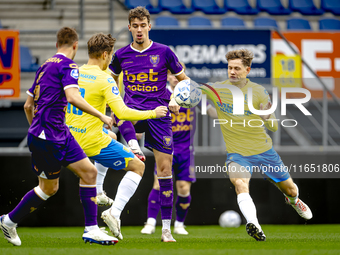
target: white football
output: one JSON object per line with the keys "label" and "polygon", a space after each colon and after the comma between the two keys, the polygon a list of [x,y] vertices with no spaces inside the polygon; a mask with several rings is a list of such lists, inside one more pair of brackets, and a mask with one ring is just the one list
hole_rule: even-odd
{"label": "white football", "polygon": [[219,225],[222,227],[234,227],[236,228],[240,226],[242,221],[240,215],[236,212],[232,210],[228,210],[221,214],[220,218],[219,219]]}
{"label": "white football", "polygon": [[174,90],[174,98],[178,105],[185,108],[192,108],[199,104],[202,98],[202,92],[200,88],[199,90],[199,85],[194,81],[190,79],[191,80],[183,80],[179,82],[176,86]]}

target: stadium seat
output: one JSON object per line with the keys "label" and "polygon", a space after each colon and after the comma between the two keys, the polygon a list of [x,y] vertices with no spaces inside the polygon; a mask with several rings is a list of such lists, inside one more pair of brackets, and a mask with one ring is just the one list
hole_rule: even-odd
{"label": "stadium seat", "polygon": [[196,17],[192,17],[188,19],[188,26],[193,27],[212,27],[212,23],[211,23],[210,19],[204,17],[194,16]]}
{"label": "stadium seat", "polygon": [[158,27],[178,27],[180,26],[178,20],[176,18],[169,16],[161,16],[155,19],[155,26]]}
{"label": "stadium seat", "polygon": [[151,14],[156,14],[160,12],[161,10],[162,9],[158,7],[154,7],[150,2],[150,0],[125,0],[125,5],[128,9],[132,9],[138,6],[145,6],[145,7],[150,13]]}
{"label": "stadium seat", "polygon": [[311,30],[311,27],[309,21],[304,19],[298,18],[292,18],[288,20],[287,21],[287,30]]}
{"label": "stadium seat", "polygon": [[20,46],[20,63],[21,71],[24,72],[33,72],[37,71],[40,66],[40,65],[37,64],[37,59],[33,57],[29,48],[25,46]]}
{"label": "stadium seat", "polygon": [[254,19],[254,26],[260,28],[258,27],[263,28],[269,28],[273,27],[279,29],[278,25],[275,19],[263,17],[259,17],[259,18]]}
{"label": "stadium seat", "polygon": [[340,32],[340,20],[336,19],[327,18],[319,20],[319,29],[322,30],[339,30]]}
{"label": "stadium seat", "polygon": [[340,15],[340,1],[338,0],[321,0],[321,8],[325,11],[333,13],[335,15]]}
{"label": "stadium seat", "polygon": [[238,28],[236,27],[245,27],[244,21],[242,19],[235,17],[226,17],[221,20],[221,26],[224,27],[234,28],[234,27]]}
{"label": "stadium seat", "polygon": [[192,0],[192,8],[195,10],[204,12],[206,14],[223,14],[227,11],[223,8],[221,8],[216,4],[215,0]]}
{"label": "stadium seat", "polygon": [[292,11],[300,12],[301,14],[306,15],[321,15],[325,12],[321,9],[319,9],[314,5],[313,0],[289,0],[289,6]]}
{"label": "stadium seat", "polygon": [[257,0],[257,7],[259,10],[260,11],[264,11],[272,15],[287,15],[291,14],[292,11],[288,8],[289,9],[284,8],[280,0]]}
{"label": "stadium seat", "polygon": [[159,0],[159,7],[164,10],[167,10],[174,14],[190,14],[194,11],[193,10],[192,8],[189,8],[184,5],[182,0]]}
{"label": "stadium seat", "polygon": [[224,6],[227,11],[233,11],[237,13],[237,14],[246,15],[255,15],[259,12],[257,8],[252,8],[249,4],[247,0],[224,0]]}

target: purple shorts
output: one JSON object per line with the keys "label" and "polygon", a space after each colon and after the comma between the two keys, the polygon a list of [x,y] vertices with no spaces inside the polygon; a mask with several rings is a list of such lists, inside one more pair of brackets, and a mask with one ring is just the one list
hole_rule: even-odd
{"label": "purple shorts", "polygon": [[62,166],[66,167],[70,164],[81,160],[87,157],[83,150],[77,142],[72,135],[69,135],[65,141],[59,142],[55,142],[41,139],[33,135],[28,134],[27,143],[32,155],[32,170],[39,176],[46,179],[55,179],[59,178],[60,172]]}
{"label": "purple shorts", "polygon": [[[194,166],[194,156],[193,152],[189,150],[184,150],[186,151],[175,152],[173,156],[173,161],[172,168],[173,174],[175,177],[176,181],[178,180],[191,182],[195,182],[196,180]],[[155,162],[154,172],[156,176],[157,174],[157,167]]]}

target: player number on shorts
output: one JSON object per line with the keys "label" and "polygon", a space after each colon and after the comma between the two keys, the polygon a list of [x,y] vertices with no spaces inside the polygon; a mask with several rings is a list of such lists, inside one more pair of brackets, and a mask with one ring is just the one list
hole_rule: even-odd
{"label": "player number on shorts", "polygon": [[[67,109],[67,113],[71,113],[71,108],[73,108],[72,111],[73,114],[78,115],[82,115],[83,113],[83,111],[77,108],[69,103],[68,102]],[[85,89],[83,88],[79,88],[80,93],[81,97],[85,98],[84,97],[85,95]]]}

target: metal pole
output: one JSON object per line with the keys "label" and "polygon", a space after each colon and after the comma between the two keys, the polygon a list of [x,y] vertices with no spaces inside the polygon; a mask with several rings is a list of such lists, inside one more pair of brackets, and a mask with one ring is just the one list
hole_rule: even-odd
{"label": "metal pole", "polygon": [[324,147],[327,147],[328,145],[328,104],[327,91],[324,87],[323,92],[323,105],[322,118],[323,126],[322,139],[322,143]]}
{"label": "metal pole", "polygon": [[80,38],[83,39],[84,37],[84,7],[83,9],[84,4],[84,0],[80,0],[80,11],[79,16],[80,18],[79,23],[80,21],[79,27],[80,25]]}
{"label": "metal pole", "polygon": [[113,35],[114,33],[114,21],[113,6],[113,1],[115,0],[109,0],[109,13],[110,11],[109,15],[110,29],[110,34]]}

